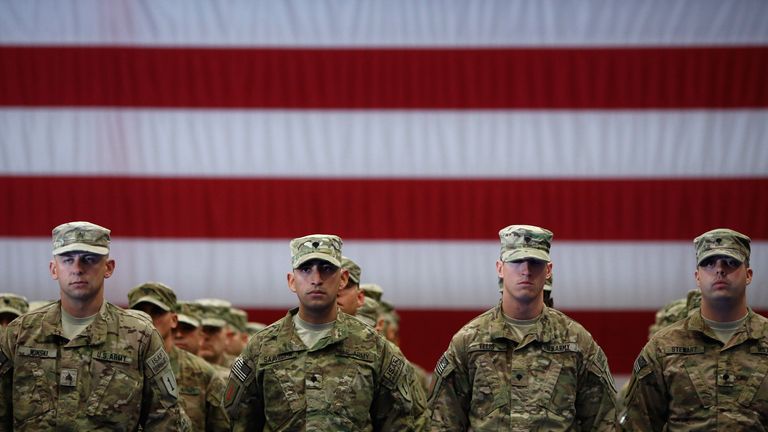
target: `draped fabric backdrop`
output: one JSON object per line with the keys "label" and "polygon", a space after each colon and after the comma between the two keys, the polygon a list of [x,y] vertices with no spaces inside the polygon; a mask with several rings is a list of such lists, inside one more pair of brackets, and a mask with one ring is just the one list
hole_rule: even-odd
{"label": "draped fabric backdrop", "polygon": [[59,290],[48,274],[51,228],[64,221],[87,220],[112,228],[116,273],[106,284],[107,298],[124,305],[129,288],[150,279],[166,282],[184,299],[220,296],[249,311],[252,320],[272,322],[297,302],[284,282],[290,267],[288,239],[315,232],[336,233],[345,240],[344,253],[363,266],[363,282],[378,282],[402,316],[403,352],[430,370],[453,334],[466,320],[499,302],[494,263],[498,256],[498,229],[513,223],[541,225],[554,231],[555,305],[586,325],[606,351],[613,371],[626,374],[645,340],[655,309],[695,287],[693,237],[715,227],[731,227],[752,236],[755,277],[747,293],[750,304],[759,311],[768,309],[768,65],[768,2],[707,0],[465,1],[317,1],[205,1],[3,0],[0,23],[0,290],[21,293],[34,300],[56,298]]}

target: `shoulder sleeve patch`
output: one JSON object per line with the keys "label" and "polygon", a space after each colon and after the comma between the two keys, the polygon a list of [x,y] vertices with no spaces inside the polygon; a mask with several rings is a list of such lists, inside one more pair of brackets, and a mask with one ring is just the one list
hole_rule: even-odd
{"label": "shoulder sleeve patch", "polygon": [[161,374],[159,379],[161,383],[161,390],[176,399],[178,398],[178,386],[176,381],[175,376],[170,368],[168,368]]}
{"label": "shoulder sleeve patch", "polygon": [[403,370],[405,364],[404,360],[397,356],[391,356],[388,364],[385,369],[383,376],[384,382],[388,384],[392,388],[396,386],[399,380]]}
{"label": "shoulder sleeve patch", "polygon": [[248,366],[245,362],[242,357],[237,357],[233,363],[231,370],[232,375],[241,382],[245,382],[248,378],[252,372],[252,368]]}
{"label": "shoulder sleeve patch", "polygon": [[146,364],[152,371],[156,375],[164,369],[169,365],[169,358],[167,354],[161,346],[152,356],[147,359]]}
{"label": "shoulder sleeve patch", "polygon": [[449,366],[449,362],[447,358],[445,352],[440,358],[437,363],[435,367],[435,373],[440,376],[444,376],[445,373]]}

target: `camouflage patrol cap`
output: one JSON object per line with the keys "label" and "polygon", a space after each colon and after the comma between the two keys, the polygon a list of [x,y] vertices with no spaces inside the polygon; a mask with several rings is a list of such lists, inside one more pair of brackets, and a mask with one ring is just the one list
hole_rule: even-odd
{"label": "camouflage patrol cap", "polygon": [[227,324],[226,318],[229,314],[229,308],[231,307],[231,303],[225,300],[217,299],[199,299],[194,302],[195,307],[194,309],[198,312],[202,326],[224,328]]}
{"label": "camouflage patrol cap", "polygon": [[230,307],[229,310],[227,322],[236,329],[240,332],[245,332],[246,330],[247,318],[248,320],[247,312],[241,309]]}
{"label": "camouflage patrol cap", "polygon": [[549,262],[551,261],[549,252],[554,234],[550,231],[539,227],[527,225],[510,225],[500,230],[499,234],[501,245],[500,258],[502,262],[507,262],[529,258]]}
{"label": "camouflage patrol cap", "polygon": [[730,229],[718,228],[707,232],[697,237],[694,241],[696,252],[697,265],[707,258],[714,256],[727,256],[736,259],[742,263],[749,259],[750,255],[750,238],[736,231]]}
{"label": "camouflage patrol cap", "polygon": [[302,264],[312,259],[318,259],[326,261],[338,267],[341,267],[342,247],[343,242],[337,235],[317,234],[312,234],[306,236],[294,239],[290,243],[292,262],[292,268],[296,269]]}
{"label": "camouflage patrol cap", "polygon": [[358,308],[356,315],[357,318],[368,326],[373,327],[375,326],[379,316],[381,314],[384,312],[382,307],[380,303],[372,298],[368,297],[365,297],[364,302],[362,306]]}
{"label": "camouflage patrol cap", "polygon": [[364,293],[365,297],[369,297],[375,300],[380,301],[383,295],[383,290],[381,286],[377,284],[373,283],[367,283],[360,286],[361,289]]}
{"label": "camouflage patrol cap", "polygon": [[129,308],[134,309],[137,304],[144,303],[150,303],[160,308],[165,311],[175,311],[177,299],[176,295],[170,287],[158,282],[146,282],[131,289],[128,294]]}
{"label": "camouflage patrol cap", "polygon": [[4,313],[19,316],[25,313],[29,310],[29,304],[26,298],[23,296],[12,293],[0,293],[0,314]]}
{"label": "camouflage patrol cap", "polygon": [[341,267],[349,272],[349,277],[355,284],[360,284],[361,276],[361,270],[360,266],[348,257],[342,256],[341,263]]}
{"label": "camouflage patrol cap", "polygon": [[53,229],[52,234],[52,255],[59,255],[67,252],[78,251],[88,252],[100,255],[106,255],[109,253],[110,235],[110,230],[95,224],[88,222],[79,221],[62,224]]}
{"label": "camouflage patrol cap", "polygon": [[194,306],[190,302],[184,301],[177,301],[177,314],[179,323],[184,323],[196,328],[201,326],[201,322],[198,313],[194,310]]}

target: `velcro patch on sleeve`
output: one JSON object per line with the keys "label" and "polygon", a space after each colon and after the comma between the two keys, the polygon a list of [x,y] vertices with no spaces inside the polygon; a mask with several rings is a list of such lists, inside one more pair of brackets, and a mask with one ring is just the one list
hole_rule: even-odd
{"label": "velcro patch on sleeve", "polygon": [[148,367],[152,370],[153,374],[157,374],[167,367],[169,364],[169,358],[167,354],[161,346],[152,356],[147,359],[146,363]]}
{"label": "velcro patch on sleeve", "polygon": [[648,365],[648,361],[647,360],[643,355],[642,353],[638,355],[638,356],[634,363],[633,369],[633,373],[636,375],[644,368]]}
{"label": "velcro patch on sleeve", "polygon": [[445,376],[446,372],[450,372],[449,366],[449,362],[447,358],[445,352],[440,358],[437,363],[434,371],[437,375],[441,376]]}
{"label": "velcro patch on sleeve", "polygon": [[245,362],[242,357],[237,357],[233,363],[231,370],[232,375],[241,382],[245,382],[248,378],[252,372],[252,368],[248,366]]}
{"label": "velcro patch on sleeve", "polygon": [[402,373],[405,364],[404,360],[396,356],[392,356],[386,368],[383,376],[385,383],[389,383],[390,387],[394,387],[398,382]]}

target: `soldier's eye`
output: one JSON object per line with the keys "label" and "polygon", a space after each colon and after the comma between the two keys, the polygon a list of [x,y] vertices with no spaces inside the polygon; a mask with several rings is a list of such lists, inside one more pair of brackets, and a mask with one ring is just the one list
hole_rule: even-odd
{"label": "soldier's eye", "polygon": [[741,263],[737,260],[733,258],[730,258],[726,260],[726,264],[728,267],[735,268],[739,267]]}

